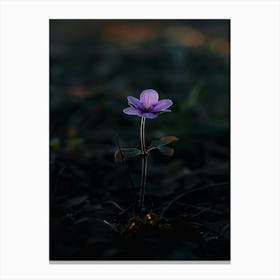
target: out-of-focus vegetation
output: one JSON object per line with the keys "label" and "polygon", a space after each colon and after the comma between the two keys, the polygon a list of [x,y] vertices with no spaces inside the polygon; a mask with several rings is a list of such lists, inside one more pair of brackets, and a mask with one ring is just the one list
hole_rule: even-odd
{"label": "out-of-focus vegetation", "polygon": [[[50,260],[226,260],[230,258],[230,56],[229,44],[230,24],[227,20],[50,20]],[[167,113],[146,122],[147,142],[168,135],[175,135],[180,140],[171,145],[175,151],[173,157],[165,157],[155,150],[149,159],[147,190],[145,201],[145,216],[142,220],[134,216],[134,209],[140,182],[140,157],[127,160],[126,164],[113,162],[116,149],[116,134],[122,147],[139,147],[139,130],[140,118],[123,114],[122,110],[127,106],[126,96],[131,95],[137,97],[141,91],[151,87],[158,91],[161,99],[168,98],[173,100],[172,113]]]}

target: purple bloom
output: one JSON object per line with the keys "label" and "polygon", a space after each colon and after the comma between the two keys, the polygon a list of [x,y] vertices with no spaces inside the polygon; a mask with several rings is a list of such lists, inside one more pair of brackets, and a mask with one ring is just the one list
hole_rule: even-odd
{"label": "purple bloom", "polygon": [[155,118],[161,113],[168,112],[172,112],[166,108],[169,108],[173,103],[172,101],[168,99],[164,99],[159,101],[159,96],[157,92],[155,90],[151,89],[145,89],[140,95],[140,100],[134,97],[130,96],[127,97],[128,101],[128,103],[130,107],[124,109],[123,112],[126,114],[131,115],[135,115],[141,117],[149,118],[151,119]]}

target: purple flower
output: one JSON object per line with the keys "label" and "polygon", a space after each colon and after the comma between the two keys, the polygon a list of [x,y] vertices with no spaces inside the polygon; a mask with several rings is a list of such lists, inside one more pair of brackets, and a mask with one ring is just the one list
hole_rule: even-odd
{"label": "purple flower", "polygon": [[128,103],[130,107],[124,109],[123,112],[126,114],[131,115],[135,115],[141,117],[149,118],[151,119],[155,118],[161,113],[167,112],[171,112],[170,110],[166,110],[174,103],[172,101],[168,99],[164,99],[159,101],[159,96],[157,92],[155,90],[151,89],[145,89],[140,95],[140,100],[134,97],[130,96],[127,97],[128,101]]}

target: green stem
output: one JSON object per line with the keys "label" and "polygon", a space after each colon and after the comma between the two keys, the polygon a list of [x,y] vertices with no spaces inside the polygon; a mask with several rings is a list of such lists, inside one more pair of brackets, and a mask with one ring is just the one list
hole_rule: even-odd
{"label": "green stem", "polygon": [[146,150],[145,141],[145,122],[146,118],[143,117],[141,118],[140,133],[141,150],[142,154],[142,164],[141,183],[139,196],[138,209],[138,213],[140,216],[143,208],[145,192],[145,189],[147,177],[147,168],[148,158],[148,154]]}

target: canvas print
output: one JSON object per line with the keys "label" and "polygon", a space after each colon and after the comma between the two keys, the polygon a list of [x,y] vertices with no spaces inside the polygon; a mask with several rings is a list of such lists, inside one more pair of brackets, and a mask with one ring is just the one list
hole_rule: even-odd
{"label": "canvas print", "polygon": [[49,49],[50,121],[49,252],[49,260],[56,261],[230,261],[230,20],[224,19],[200,20],[67,20],[53,19],[49,21],[50,41]]}

